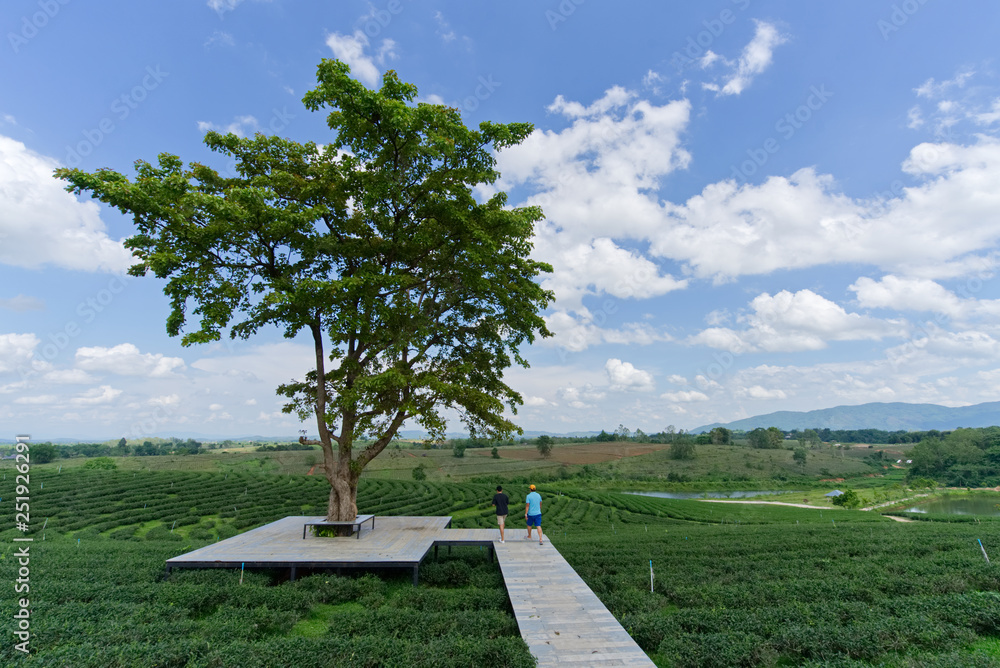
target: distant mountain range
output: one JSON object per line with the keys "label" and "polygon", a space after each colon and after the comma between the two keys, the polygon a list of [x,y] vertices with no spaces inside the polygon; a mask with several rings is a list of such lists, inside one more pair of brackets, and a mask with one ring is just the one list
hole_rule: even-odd
{"label": "distant mountain range", "polygon": [[961,427],[971,428],[1000,425],[1000,402],[989,402],[969,406],[951,407],[929,404],[889,403],[870,403],[852,406],[843,406],[803,412],[781,411],[724,423],[715,423],[692,429],[691,433],[700,433],[719,427],[749,431],[759,427],[767,428],[773,426],[786,431],[794,429],[827,428],[835,430],[872,428],[889,431],[904,430],[908,431],[949,430]]}

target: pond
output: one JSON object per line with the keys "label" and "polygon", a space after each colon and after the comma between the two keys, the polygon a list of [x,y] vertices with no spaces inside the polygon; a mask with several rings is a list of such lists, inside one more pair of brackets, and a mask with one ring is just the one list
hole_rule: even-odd
{"label": "pond", "polygon": [[704,498],[723,499],[734,499],[749,498],[759,496],[781,494],[801,494],[801,492],[791,491],[730,491],[714,492],[709,491],[705,492],[627,492],[625,493],[671,499],[700,499]]}
{"label": "pond", "polygon": [[1000,516],[1000,495],[982,495],[978,494],[971,496],[944,496],[906,509],[906,512],[967,515]]}

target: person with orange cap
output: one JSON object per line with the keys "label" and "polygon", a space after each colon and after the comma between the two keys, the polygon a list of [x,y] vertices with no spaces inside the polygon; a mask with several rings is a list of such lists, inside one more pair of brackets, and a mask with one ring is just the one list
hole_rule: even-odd
{"label": "person with orange cap", "polygon": [[525,515],[527,526],[527,539],[531,540],[532,527],[537,527],[538,533],[539,545],[543,544],[543,537],[541,523],[541,496],[536,490],[535,484],[530,484],[529,489],[530,491],[526,498],[526,506]]}

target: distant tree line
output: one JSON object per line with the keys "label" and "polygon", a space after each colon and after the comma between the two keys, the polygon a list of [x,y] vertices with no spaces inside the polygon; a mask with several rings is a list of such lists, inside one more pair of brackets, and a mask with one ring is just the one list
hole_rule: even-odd
{"label": "distant tree line", "polygon": [[1000,486],[1000,426],[982,428],[958,429],[953,431],[926,436],[909,451],[906,457],[913,461],[907,473],[909,479],[924,477],[955,487]]}
{"label": "distant tree line", "polygon": [[[236,444],[231,441],[205,444],[192,438],[184,439],[176,438],[145,440],[140,443],[122,438],[116,443],[90,443],[56,444],[49,442],[31,443],[31,463],[47,463],[57,459],[137,456],[178,455],[193,455],[222,447],[230,447]],[[297,443],[271,444],[253,441],[248,444],[259,452],[277,451],[308,450],[315,448]]]}
{"label": "distant tree line", "polygon": [[904,430],[890,431],[875,429],[832,430],[828,428],[815,428],[802,431],[798,430],[791,430],[786,433],[793,439],[801,439],[810,432],[815,433],[821,442],[838,442],[876,444],[900,444],[917,443],[928,437],[941,437],[949,433],[936,430],[920,431],[908,431]]}
{"label": "distant tree line", "polygon": [[284,443],[286,444],[267,445],[267,444],[256,447],[256,452],[288,451],[299,451],[312,450],[317,449],[313,446],[300,443]]}

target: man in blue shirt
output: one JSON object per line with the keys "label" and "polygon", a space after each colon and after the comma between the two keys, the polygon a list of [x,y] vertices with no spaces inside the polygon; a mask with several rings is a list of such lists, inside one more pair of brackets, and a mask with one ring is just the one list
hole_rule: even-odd
{"label": "man in blue shirt", "polygon": [[541,523],[541,497],[536,490],[535,484],[529,486],[530,491],[526,498],[526,510],[525,514],[527,526],[527,539],[531,540],[532,527],[537,527],[538,531],[539,545],[543,544],[543,537]]}

